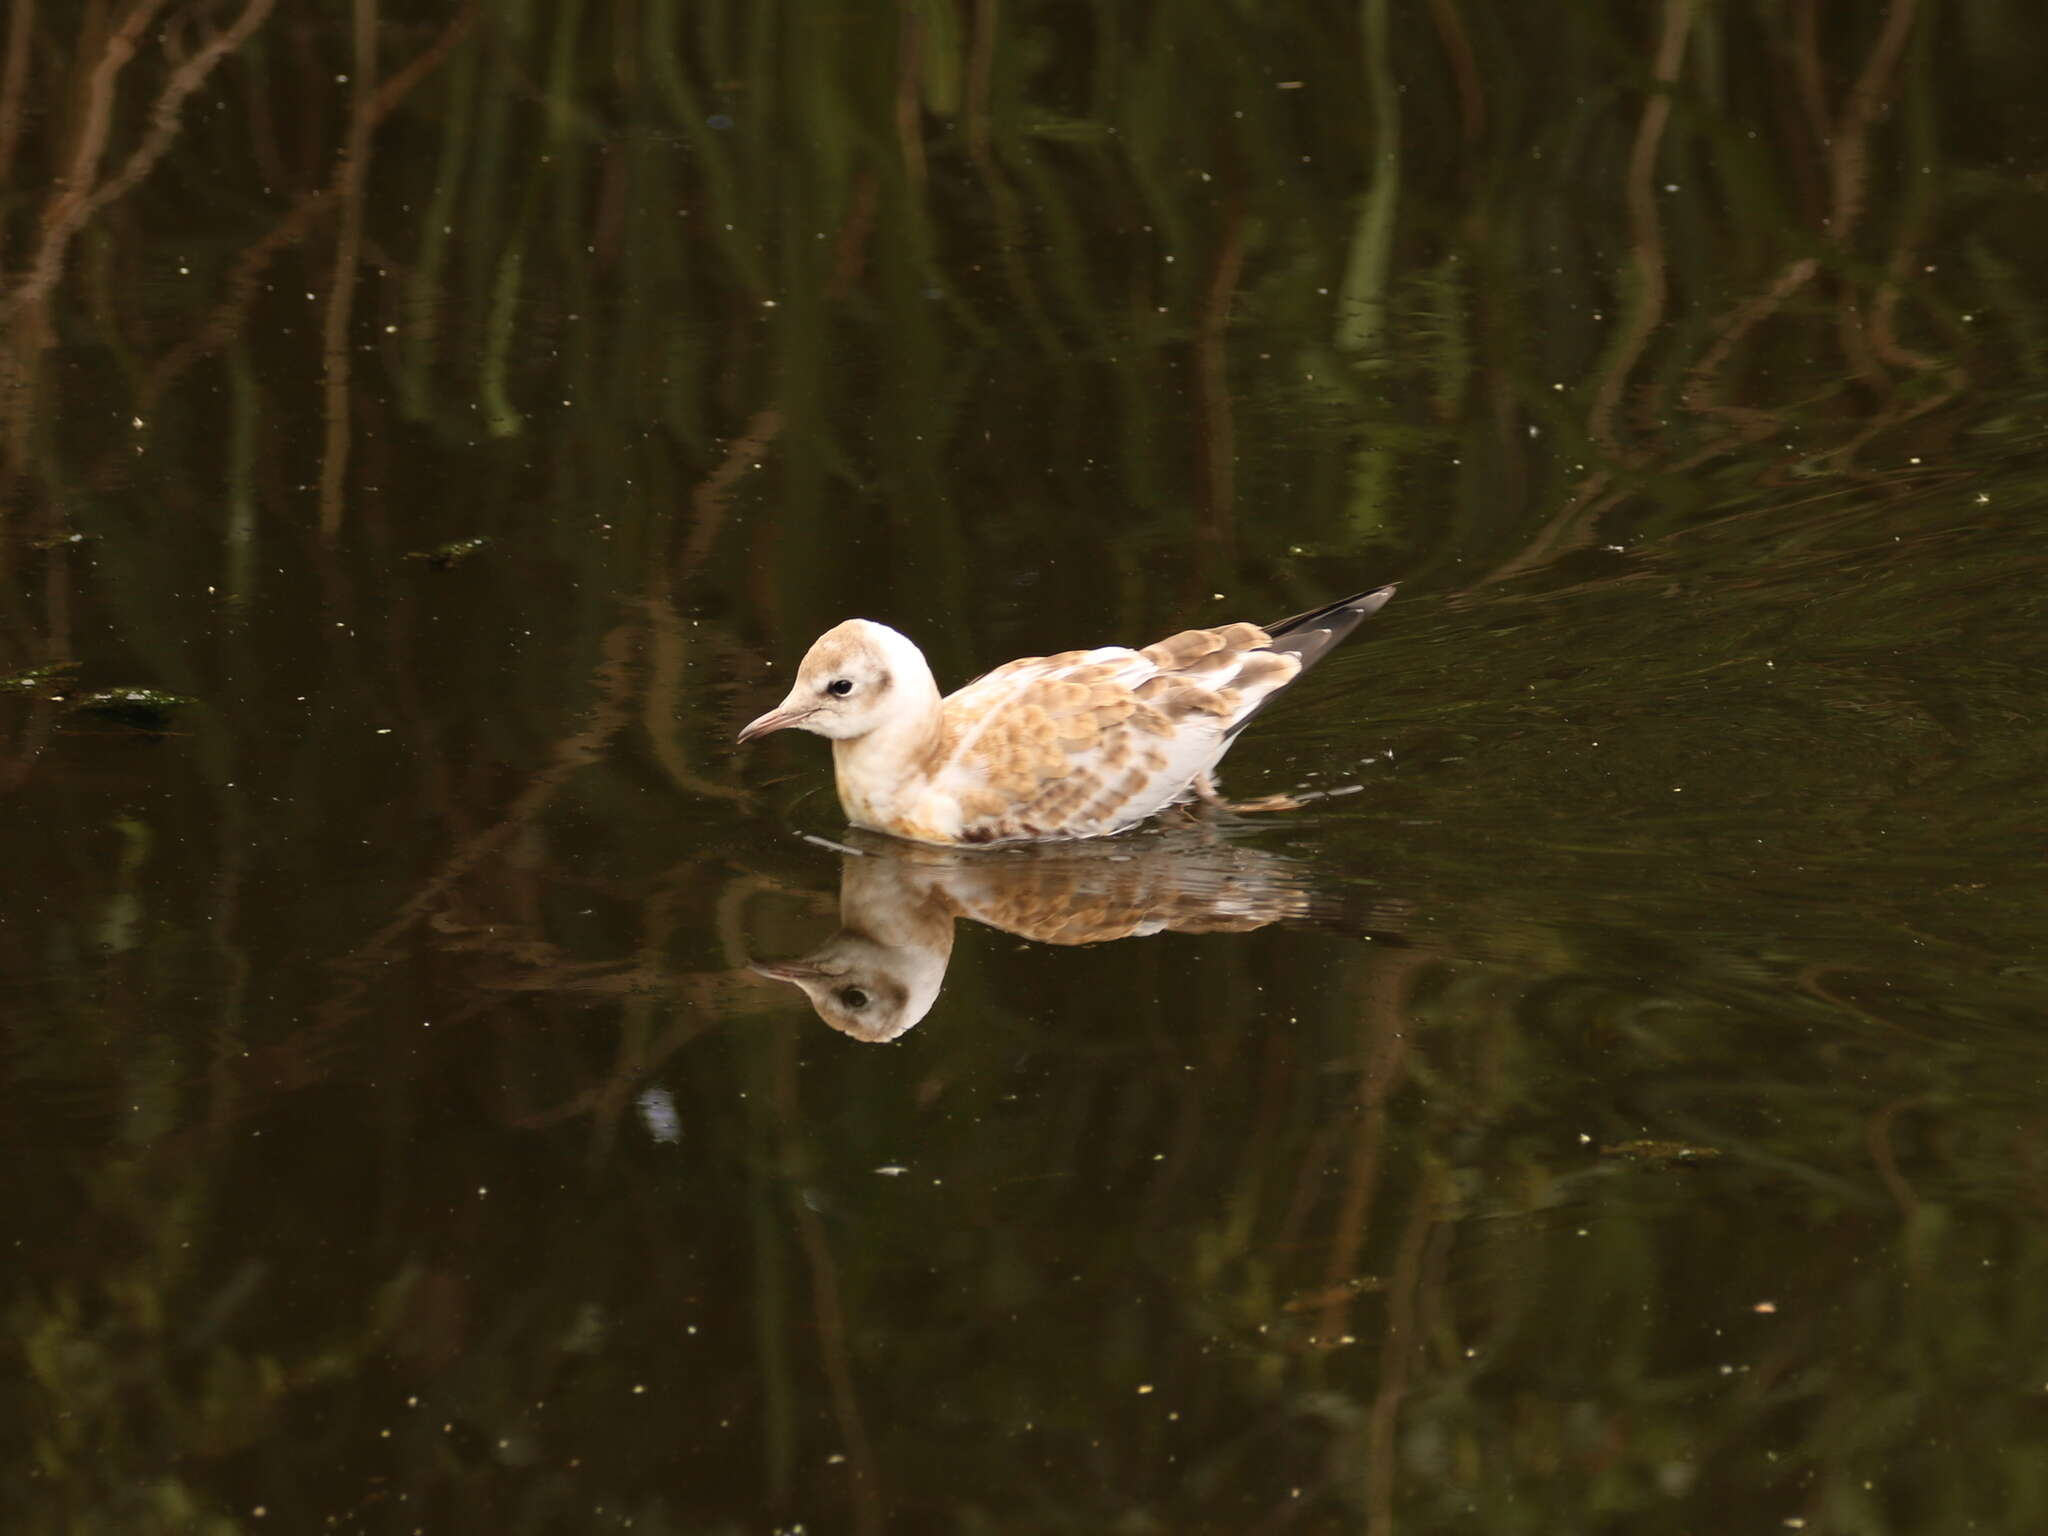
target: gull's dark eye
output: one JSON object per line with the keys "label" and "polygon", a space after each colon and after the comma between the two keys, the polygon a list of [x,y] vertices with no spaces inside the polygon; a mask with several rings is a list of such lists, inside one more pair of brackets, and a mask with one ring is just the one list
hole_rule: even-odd
{"label": "gull's dark eye", "polygon": [[839,1000],[849,1009],[858,1010],[867,1006],[871,999],[868,993],[857,987],[846,987],[839,992]]}
{"label": "gull's dark eye", "polygon": [[835,696],[844,697],[850,694],[853,690],[854,684],[850,679],[839,678],[831,681],[827,686],[827,692]]}

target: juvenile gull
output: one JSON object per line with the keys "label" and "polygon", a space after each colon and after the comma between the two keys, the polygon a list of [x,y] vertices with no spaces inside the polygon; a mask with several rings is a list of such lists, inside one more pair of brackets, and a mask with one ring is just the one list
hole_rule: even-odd
{"label": "juvenile gull", "polygon": [[848,619],[813,643],[784,702],[744,727],[740,742],[794,726],[832,739],[838,796],[849,822],[894,836],[940,845],[1003,843],[1103,836],[1125,830],[1170,806],[1195,798],[1218,802],[1212,770],[1257,710],[1388,601],[1394,588],[1384,586],[1262,628],[1246,622],[1181,632],[1144,648],[1105,647],[1011,661],[942,698],[921,651],[899,631],[867,619]]}

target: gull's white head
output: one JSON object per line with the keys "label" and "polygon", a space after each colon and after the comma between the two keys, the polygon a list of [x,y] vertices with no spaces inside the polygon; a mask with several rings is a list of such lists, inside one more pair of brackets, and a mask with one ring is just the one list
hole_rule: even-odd
{"label": "gull's white head", "polygon": [[737,737],[741,743],[776,730],[794,727],[836,740],[854,740],[899,721],[921,719],[937,704],[937,691],[928,665],[914,643],[893,628],[870,620],[852,618],[829,630],[812,645],[800,664],[794,686],[779,706],[748,724]]}

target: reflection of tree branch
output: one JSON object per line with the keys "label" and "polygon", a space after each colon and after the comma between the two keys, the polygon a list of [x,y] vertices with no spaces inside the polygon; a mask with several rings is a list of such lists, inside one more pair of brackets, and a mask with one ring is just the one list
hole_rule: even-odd
{"label": "reflection of tree branch", "polygon": [[[240,333],[264,272],[279,253],[300,242],[337,194],[347,166],[342,166],[329,185],[304,193],[277,223],[243,251],[226,280],[226,297],[214,306],[198,329],[152,365],[138,392],[138,414],[148,414],[173,382],[198,361],[223,349]],[[478,0],[470,0],[433,42],[379,86],[368,110],[372,128],[389,115],[426,76],[439,67],[476,21]],[[130,451],[124,446],[118,454],[109,454],[108,464],[127,465]]]}
{"label": "reflection of tree branch", "polygon": [[1375,350],[1386,318],[1386,292],[1394,226],[1400,201],[1402,168],[1398,92],[1391,59],[1387,0],[1364,0],[1365,71],[1372,112],[1372,176],[1360,208],[1340,293],[1340,311],[1334,340],[1338,350],[1370,359]]}
{"label": "reflection of tree branch", "polygon": [[[1820,74],[1817,25],[1810,4],[1799,13],[1795,57],[1802,100],[1817,138],[1833,145],[1829,163],[1830,214],[1825,219],[1828,242],[1844,252],[1864,209],[1871,134],[1910,33],[1916,0],[1898,0],[1887,13],[1885,25],[1846,101],[1838,123],[1831,126]],[[1723,371],[1739,346],[1824,271],[1822,258],[1807,256],[1787,262],[1764,291],[1736,304],[1703,354],[1686,371],[1679,399],[1688,410],[1722,420],[1728,430],[1698,449],[1662,466],[1666,473],[1685,472],[1779,432],[1797,401],[1775,407],[1737,406],[1723,400]],[[1914,244],[1907,229],[1900,230],[1867,332],[1852,290],[1845,290],[1837,305],[1838,336],[1846,358],[1857,375],[1882,383],[1890,381],[1879,360],[1923,375],[1945,369],[1945,389],[1910,399],[1894,390],[1888,403],[1842,443],[1810,456],[1817,462],[1850,460],[1869,441],[1953,400],[1968,384],[1967,372],[1899,345],[1893,318]],[[1494,573],[1494,580],[1529,568],[1575,541],[1552,538],[1564,523],[1582,527],[1589,520],[1577,501],[1520,556]],[[1582,489],[1581,497],[1605,490],[1598,475]]]}
{"label": "reflection of tree branch", "polygon": [[[678,698],[688,649],[680,615],[671,597],[656,587],[663,577],[660,562],[651,562],[649,591],[645,604],[649,624],[650,666],[644,690],[642,720],[657,759],[678,788],[686,792],[746,803],[753,798],[747,790],[707,778],[689,759],[674,701]],[[780,434],[786,421],[778,406],[766,406],[756,412],[740,435],[729,443],[725,457],[697,486],[692,496],[692,518],[683,549],[677,561],[671,590],[684,586],[709,557],[728,515],[731,492],[741,477],[758,466],[759,457]]]}
{"label": "reflection of tree branch", "polygon": [[[1654,182],[1656,161],[1671,114],[1672,95],[1683,65],[1685,46],[1692,24],[1695,0],[1666,0],[1662,29],[1652,67],[1652,88],[1639,121],[1624,185],[1633,241],[1623,325],[1608,351],[1588,413],[1587,435],[1614,459],[1622,456],[1612,423],[1622,395],[1664,313],[1667,294],[1666,262]],[[1511,558],[1490,573],[1487,582],[1498,582],[1549,562],[1564,551],[1588,542],[1599,517],[1619,496],[1611,467],[1593,470],[1554,517]]]}
{"label": "reflection of tree branch", "polygon": [[1377,1190],[1391,1097],[1404,1080],[1411,1031],[1404,1028],[1404,1004],[1409,977],[1427,961],[1415,953],[1374,967],[1362,998],[1360,1025],[1365,1058],[1360,1089],[1360,1108],[1345,1182],[1333,1224],[1333,1238],[1323,1276],[1331,1297],[1319,1320],[1317,1334],[1325,1343],[1350,1332],[1350,1311],[1356,1295],[1342,1283],[1358,1272]]}
{"label": "reflection of tree branch", "polygon": [[1889,92],[1891,80],[1912,30],[1918,0],[1892,0],[1880,36],[1844,103],[1842,113],[1834,129],[1831,159],[1832,187],[1830,230],[1836,242],[1845,242],[1863,212],[1869,157],[1868,137]]}
{"label": "reflection of tree branch", "polygon": [[0,400],[8,417],[5,467],[9,479],[23,471],[26,463],[31,394],[40,355],[50,341],[47,299],[66,247],[90,210],[90,195],[111,130],[114,88],[119,75],[135,54],[137,41],[165,0],[139,0],[124,22],[108,37],[88,85],[67,175],[42,215],[42,241],[19,285],[0,302],[0,315],[6,319],[6,355],[0,359]]}
{"label": "reflection of tree branch", "polygon": [[1439,1230],[1439,1206],[1433,1179],[1424,1171],[1398,1248],[1386,1294],[1386,1313],[1379,1379],[1368,1417],[1363,1468],[1368,1511],[1367,1536],[1390,1536],[1395,1529],[1394,1503],[1399,1467],[1395,1449],[1399,1414],[1424,1336],[1416,1324],[1423,1307],[1423,1262],[1432,1238]]}
{"label": "reflection of tree branch", "polygon": [[919,85],[924,26],[922,13],[916,0],[899,0],[899,44],[898,73],[895,108],[895,124],[906,177],[914,193],[924,186],[927,174],[923,145]]}
{"label": "reflection of tree branch", "polygon": [[1196,480],[1204,519],[1203,531],[1214,558],[1225,562],[1233,559],[1234,464],[1236,455],[1233,406],[1229,388],[1227,339],[1230,314],[1244,264],[1246,217],[1242,197],[1233,193],[1224,217],[1221,245],[1203,301],[1195,339],[1198,403],[1194,434],[1201,451]]}
{"label": "reflection of tree branch", "polygon": [[1925,1106],[1919,1098],[1905,1098],[1888,1103],[1871,1116],[1865,1127],[1866,1147],[1879,1176],[1897,1207],[1905,1230],[1904,1252],[1908,1268],[1917,1282],[1925,1278],[1926,1248],[1914,1230],[1920,1214],[1922,1202],[1900,1169],[1893,1141],[1893,1124],[1901,1111]]}
{"label": "reflection of tree branch", "polygon": [[324,211],[332,192],[324,188],[304,194],[285,216],[242,252],[226,281],[227,295],[210,313],[198,331],[160,358],[145,378],[139,391],[139,408],[145,412],[152,408],[172,382],[197,360],[225,348],[240,331],[261,276],[277,254],[302,240],[318,215]]}
{"label": "reflection of tree branch", "polygon": [[1688,408],[1704,414],[1718,415],[1740,424],[1744,435],[1754,426],[1758,437],[1770,431],[1780,421],[1780,413],[1722,404],[1717,398],[1721,370],[1742,340],[1815,276],[1819,269],[1818,259],[1806,256],[1787,264],[1764,292],[1750,297],[1736,307],[1714,342],[1689,370],[1680,400]]}
{"label": "reflection of tree branch", "polygon": [[622,624],[607,632],[600,645],[601,658],[594,674],[597,695],[587,711],[584,727],[557,742],[550,764],[538,773],[492,826],[468,838],[377,932],[336,964],[351,974],[351,980],[321,1010],[320,1030],[335,1028],[347,1017],[357,993],[397,940],[437,909],[448,891],[539,817],[570,779],[601,757],[604,749],[627,721],[634,678],[632,625]]}
{"label": "reflection of tree branch", "polygon": [[350,80],[351,120],[337,187],[341,213],[336,254],[323,325],[322,358],[325,427],[318,523],[323,539],[332,540],[341,528],[342,495],[350,444],[350,364],[349,337],[362,240],[364,190],[369,167],[374,123],[371,110],[376,77],[377,0],[354,0],[353,62]]}
{"label": "reflection of tree branch", "polygon": [[[1830,116],[1821,69],[1818,23],[1813,3],[1803,4],[1794,17],[1793,63],[1803,110],[1817,141],[1829,144],[1829,211],[1824,220],[1827,241],[1844,252],[1865,209],[1871,137],[1916,19],[1917,0],[1895,0],[1837,119]],[[1630,167],[1629,206],[1637,236],[1636,267],[1639,300],[1596,393],[1587,428],[1594,439],[1614,450],[1613,418],[1626,382],[1663,315],[1665,278],[1651,175],[1655,147],[1669,112],[1668,92],[1682,55],[1683,29],[1695,0],[1668,0],[1656,76],[1665,92],[1646,106]],[[1678,397],[1686,409],[1724,422],[1726,431],[1695,451],[1660,467],[1680,473],[1764,438],[1782,428],[1788,408],[1729,405],[1723,398],[1723,374],[1740,345],[1824,270],[1821,258],[1806,255],[1784,264],[1763,291],[1735,304],[1702,355],[1686,369]],[[1835,310],[1842,352],[1857,376],[1882,382],[1889,378],[1880,361],[1926,374],[1943,365],[1899,345],[1893,317],[1913,243],[1901,230],[1867,331],[1853,292],[1845,290]],[[1597,471],[1582,483],[1570,501],[1514,558],[1490,573],[1489,582],[1520,574],[1587,540],[1597,517],[1626,492],[1610,470]],[[1849,459],[1868,441],[1951,400],[1968,382],[1963,369],[1951,367],[1944,391],[1918,399],[1895,399],[1846,441],[1815,458]]]}
{"label": "reflection of tree branch", "polygon": [[1672,95],[1682,66],[1686,42],[1692,23],[1695,0],[1666,0],[1662,29],[1652,70],[1652,89],[1640,118],[1624,187],[1632,234],[1632,286],[1624,329],[1617,338],[1588,413],[1588,436],[1611,452],[1616,451],[1612,420],[1623,390],[1664,313],[1667,291],[1665,257],[1654,180],[1657,158],[1672,109]]}
{"label": "reflection of tree branch", "polygon": [[1460,116],[1465,141],[1468,146],[1476,146],[1484,136],[1486,113],[1484,88],[1466,26],[1454,0],[1431,0],[1431,13],[1446,53],[1457,88]]}
{"label": "reflection of tree branch", "polygon": [[[340,964],[363,971],[405,933],[439,906],[446,893],[488,856],[504,847],[517,833],[535,821],[574,774],[597,760],[631,715],[631,700],[639,688],[634,625],[622,623],[609,630],[599,645],[601,658],[594,675],[598,695],[587,711],[585,727],[556,743],[552,760],[490,828],[465,840],[441,868],[390,920]],[[746,433],[732,444],[724,461],[700,484],[692,500],[697,516],[679,571],[686,574],[707,556],[723,517],[730,487],[782,428],[781,411],[770,406],[756,413]],[[735,792],[700,779],[684,765],[679,781],[702,792],[729,796]],[[659,628],[667,600],[657,597],[649,600],[659,648]],[[345,1010],[349,997],[337,997],[329,1006],[330,1017],[338,1019]],[[680,760],[663,763],[676,773]],[[648,708],[662,695],[649,693]]]}
{"label": "reflection of tree branch", "polygon": [[28,59],[32,42],[36,0],[12,0],[4,52],[4,64],[0,64],[0,184],[7,184],[21,131]]}
{"label": "reflection of tree branch", "polygon": [[[1803,102],[1818,139],[1830,144],[1830,210],[1824,224],[1831,243],[1845,251],[1865,208],[1871,135],[1911,32],[1918,0],[1894,0],[1879,36],[1846,99],[1839,117],[1831,121],[1821,76],[1815,7],[1810,3],[1800,11],[1795,59]],[[1729,436],[1688,460],[1684,468],[1768,435],[1782,424],[1783,411],[1725,405],[1717,398],[1720,373],[1737,345],[1820,272],[1819,259],[1805,256],[1786,264],[1765,292],[1739,304],[1713,345],[1690,370],[1680,398],[1689,409],[1722,417],[1734,428]],[[1837,313],[1843,353],[1860,377],[1887,379],[1879,358],[1923,373],[1940,365],[1897,344],[1893,318],[1900,284],[1912,247],[1906,232],[1900,231],[1868,334],[1852,294],[1843,296]],[[1963,387],[1967,377],[1958,369],[1952,371],[1950,391],[1881,414],[1825,458],[1848,458],[1876,435],[1939,405]]]}
{"label": "reflection of tree branch", "polygon": [[1050,356],[1062,351],[1057,333],[1047,317],[1026,253],[1029,248],[1019,199],[992,148],[992,74],[1000,27],[999,0],[974,0],[963,115],[968,154],[985,185],[998,236],[996,245],[1019,310]]}
{"label": "reflection of tree branch", "polygon": [[135,41],[164,0],[141,0],[110,42],[93,80],[87,118],[65,187],[44,217],[44,241],[15,295],[16,304],[35,304],[54,286],[71,239],[93,215],[131,190],[153,169],[179,131],[182,105],[227,54],[237,49],[267,17],[276,0],[249,0],[240,16],[170,76],[151,111],[151,127],[119,171],[99,186],[92,183],[110,128],[113,82],[135,51]]}
{"label": "reflection of tree branch", "polygon": [[[855,1530],[867,1536],[883,1530],[883,1502],[877,1467],[858,1400],[841,1287],[835,1261],[823,1227],[797,1179],[787,1179],[788,1203],[809,1268],[817,1338],[848,1464]],[[784,1133],[784,1167],[793,1169],[799,1164],[801,1115],[796,1073],[795,1033],[785,1026],[776,1029],[774,1087],[778,1118]]]}
{"label": "reflection of tree branch", "polygon": [[689,648],[681,616],[672,604],[664,599],[648,601],[648,666],[643,693],[642,723],[658,762],[678,788],[688,793],[747,804],[754,798],[746,788],[713,780],[698,770],[683,746],[682,718],[675,707],[683,692],[683,679]]}
{"label": "reflection of tree branch", "polygon": [[693,515],[690,532],[678,564],[677,577],[685,580],[705,561],[723,525],[732,487],[783,429],[784,419],[779,407],[768,405],[755,413],[740,436],[730,443],[725,458],[698,486],[692,497]]}

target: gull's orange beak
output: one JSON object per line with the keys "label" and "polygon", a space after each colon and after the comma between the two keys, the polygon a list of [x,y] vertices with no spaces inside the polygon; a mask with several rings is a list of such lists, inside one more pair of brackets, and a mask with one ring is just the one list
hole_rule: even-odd
{"label": "gull's orange beak", "polygon": [[755,719],[740,732],[737,738],[738,743],[745,743],[760,736],[796,725],[813,713],[815,709],[784,705]]}

